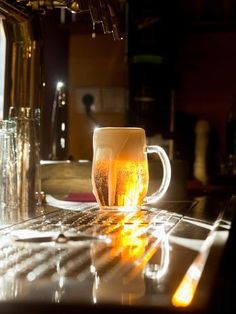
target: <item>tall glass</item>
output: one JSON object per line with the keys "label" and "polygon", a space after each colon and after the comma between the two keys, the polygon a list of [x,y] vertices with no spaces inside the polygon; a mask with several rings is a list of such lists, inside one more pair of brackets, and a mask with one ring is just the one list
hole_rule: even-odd
{"label": "tall glass", "polygon": [[[146,146],[146,137],[144,129],[140,128],[114,127],[108,127],[106,128],[99,128],[95,129],[93,137],[93,154],[92,179],[93,191],[100,208],[104,209],[135,210],[145,203],[148,204],[157,202],[165,194],[170,182],[171,174],[171,169],[168,157],[164,150],[159,146]],[[148,168],[147,153],[156,153],[160,158],[163,168],[163,175],[162,182],[158,190],[150,196],[146,196],[148,191],[149,175]]]}
{"label": "tall glass", "polygon": [[40,185],[39,168],[40,170],[39,148],[39,144],[37,136],[37,125],[38,121],[35,117],[35,113],[34,109],[27,107],[23,107],[19,110],[17,118],[15,118],[17,130],[16,142],[17,164],[17,183],[19,203],[19,207],[22,213],[22,217],[27,218],[35,213],[35,206],[37,203],[41,188]]}
{"label": "tall glass", "polygon": [[11,211],[17,207],[17,179],[16,156],[16,144],[15,146],[16,124],[12,121],[4,120],[0,122],[0,203],[1,217],[6,217]]}

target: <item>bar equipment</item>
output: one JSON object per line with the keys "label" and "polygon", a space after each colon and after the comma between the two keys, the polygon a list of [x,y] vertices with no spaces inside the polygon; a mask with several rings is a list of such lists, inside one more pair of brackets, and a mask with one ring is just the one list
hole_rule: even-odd
{"label": "bar equipment", "polygon": [[[235,207],[235,197],[226,206],[216,200],[211,203],[203,199],[197,202],[187,201],[161,201],[156,208],[151,207],[147,210],[126,213],[119,211],[100,211],[96,203],[79,203],[73,210],[44,207],[48,211],[45,218],[43,215],[5,227],[0,226],[0,309],[14,314],[19,307],[26,312],[33,310],[37,313],[53,311],[59,313],[67,311],[97,313],[97,309],[110,310],[115,313],[126,312],[143,313],[143,311],[151,313],[209,313],[209,308],[215,309],[219,298],[210,302],[213,289],[219,280],[218,269],[229,231],[232,211]],[[60,226],[53,224],[60,219],[64,221],[64,235],[60,236]],[[182,286],[182,279],[184,279],[187,274],[187,286]],[[205,210],[206,204],[211,214]],[[100,234],[106,237],[100,238]]]}
{"label": "bar equipment", "polygon": [[[123,3],[110,0],[103,1],[93,0],[84,1],[80,0],[73,1],[69,0],[61,1],[36,1],[38,0],[29,1],[25,0],[11,1],[0,0],[0,14],[4,17],[3,24],[6,37],[7,48],[6,57],[5,90],[4,103],[4,118],[14,117],[18,124],[22,126],[22,122],[30,113],[30,119],[34,120],[35,127],[31,129],[33,133],[29,134],[28,142],[31,148],[28,152],[28,159],[31,163],[35,162],[35,154],[38,150],[40,146],[40,112],[43,102],[43,91],[44,87],[43,76],[43,39],[41,31],[41,21],[43,13],[47,10],[51,10],[55,8],[66,8],[70,11],[76,13],[87,11],[91,13],[91,17],[94,23],[102,23],[104,31],[104,33],[112,33],[115,39],[122,39],[123,33],[119,16],[119,5]],[[29,170],[28,166],[19,168],[22,173],[17,176],[27,179],[27,187],[32,186],[32,191],[31,200],[26,201],[30,207],[35,203],[35,176],[37,164],[29,177],[27,171]],[[33,146],[31,137],[35,131],[35,138],[35,149]],[[36,201],[40,199],[38,198],[40,191],[37,191]],[[26,113],[26,116],[22,119]]]}

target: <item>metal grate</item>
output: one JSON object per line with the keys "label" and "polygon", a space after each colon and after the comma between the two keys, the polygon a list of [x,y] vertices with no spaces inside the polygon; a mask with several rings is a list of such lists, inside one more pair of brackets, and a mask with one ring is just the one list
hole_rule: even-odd
{"label": "metal grate", "polygon": [[[12,277],[32,281],[44,278],[53,278],[59,275],[65,277],[72,277],[82,281],[95,272],[99,274],[100,278],[107,279],[117,276],[127,278],[141,272],[150,259],[161,246],[163,240],[179,222],[188,209],[193,206],[193,202],[162,202],[159,208],[150,208],[135,212],[99,211],[96,207],[89,204],[79,211],[59,210],[9,227],[0,231],[0,277],[5,278]],[[43,236],[47,234],[55,236],[60,233],[67,235],[84,235],[93,237],[62,243],[58,243],[54,241],[39,241],[35,243],[31,241],[15,241],[15,235],[20,233],[24,235],[28,233]]]}

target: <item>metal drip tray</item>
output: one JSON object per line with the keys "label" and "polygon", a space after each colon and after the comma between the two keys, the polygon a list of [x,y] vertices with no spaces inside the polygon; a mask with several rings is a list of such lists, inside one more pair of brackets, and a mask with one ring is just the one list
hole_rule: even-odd
{"label": "metal drip tray", "polygon": [[[50,207],[43,215],[6,227],[0,231],[0,302],[16,302],[52,304],[57,303],[84,305],[91,306],[95,304],[155,306],[171,306],[171,299],[178,285],[187,269],[200,251],[194,249],[192,244],[203,243],[208,236],[211,224],[200,222],[194,217],[194,212],[199,213],[198,203],[190,201],[159,202],[158,208],[146,207],[139,211],[135,212],[103,211],[98,209],[95,203],[83,203],[75,210],[67,210]],[[186,243],[190,243],[190,248],[186,248]],[[198,300],[198,306],[202,303]]]}
{"label": "metal drip tray", "polygon": [[[133,272],[137,267],[140,272],[158,248],[160,243],[182,218],[184,213],[193,203],[187,202],[174,203],[170,202],[161,204],[159,209],[151,208],[137,212],[128,212],[104,211],[98,210],[96,206],[88,206],[81,211],[60,210],[10,227],[1,231],[0,254],[1,261],[0,268],[0,275],[4,278],[11,276],[18,278],[23,278],[29,281],[56,276],[59,268],[64,277],[72,277],[81,280],[91,275],[91,266],[95,267],[100,276],[106,276],[117,273],[121,276]],[[58,235],[65,235],[62,241],[58,240]],[[92,264],[96,262],[96,267]]]}

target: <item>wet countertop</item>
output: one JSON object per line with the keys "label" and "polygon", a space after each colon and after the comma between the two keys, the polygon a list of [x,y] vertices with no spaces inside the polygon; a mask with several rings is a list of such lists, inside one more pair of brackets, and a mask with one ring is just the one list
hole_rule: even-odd
{"label": "wet countertop", "polygon": [[204,196],[191,200],[163,201],[151,207],[144,207],[141,211],[124,213],[120,212],[98,210],[96,203],[82,203],[72,209],[64,209],[48,204],[41,208],[31,217],[21,219],[16,223],[1,224],[0,235],[0,313],[15,313],[20,311],[47,312],[97,312],[97,310],[112,310],[112,312],[136,312],[151,311],[160,313],[186,311],[200,313],[208,312],[214,290],[217,283],[218,273],[231,225],[232,214],[235,207],[235,198],[213,198]]}

